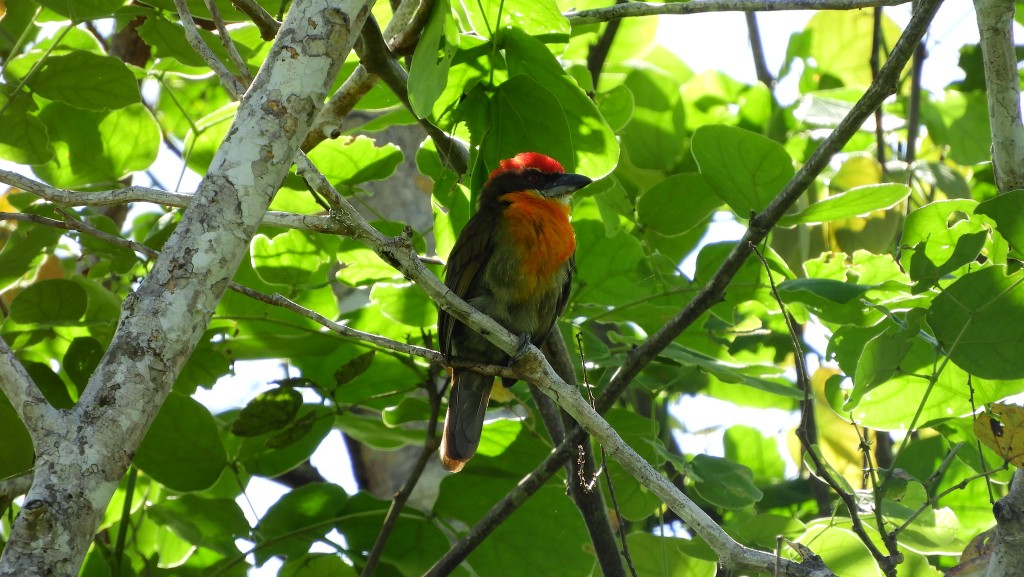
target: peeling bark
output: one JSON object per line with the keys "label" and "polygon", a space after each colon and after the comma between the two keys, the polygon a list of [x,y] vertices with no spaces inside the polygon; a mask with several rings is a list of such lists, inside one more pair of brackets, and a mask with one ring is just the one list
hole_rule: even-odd
{"label": "peeling bark", "polygon": [[[76,575],[107,504],[188,357],[200,339],[301,143],[370,10],[370,0],[305,0],[294,4],[264,65],[243,98],[232,127],[174,234],[168,241],[150,273],[123,304],[120,322],[110,345],[77,405],[70,410],[49,412],[46,421],[30,423],[37,452],[32,484],[0,560],[0,576]],[[7,348],[2,365],[19,367]]]}

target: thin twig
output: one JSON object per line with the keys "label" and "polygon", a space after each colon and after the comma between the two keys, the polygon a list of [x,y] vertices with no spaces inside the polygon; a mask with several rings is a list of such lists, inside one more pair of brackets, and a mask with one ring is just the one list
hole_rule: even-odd
{"label": "thin twig", "polygon": [[187,4],[185,0],[173,0],[182,22],[186,38],[189,44],[217,76],[233,98],[239,98],[245,90],[245,86],[233,75],[216,56],[198,33],[198,29]]}
{"label": "thin twig", "polygon": [[[361,35],[361,46],[357,44],[356,51],[367,70],[381,78],[398,97],[407,109],[412,110],[408,95],[408,73],[398,62],[385,41],[375,20],[371,17],[363,27]],[[447,165],[456,173],[463,174],[468,170],[469,152],[465,145],[442,130],[425,118],[416,118],[419,124],[434,142],[438,152]]]}
{"label": "thin twig", "polygon": [[[354,107],[357,102],[372,88],[378,79],[376,75],[369,72],[361,62],[338,90],[329,99],[303,143],[302,149],[308,151],[327,138],[337,138],[341,133],[343,120]],[[434,0],[404,0],[395,11],[383,34],[386,39],[389,50],[396,55],[406,55],[416,43],[424,26],[428,20],[434,4]]]}
{"label": "thin twig", "polygon": [[[613,508],[618,518],[617,524],[622,554],[633,577],[638,577],[630,554],[626,537],[625,523],[623,521],[610,474],[604,475],[606,485]],[[593,407],[595,401],[590,383],[587,376],[585,354],[583,343],[582,333],[577,333],[577,344],[583,378],[583,385],[588,394],[589,401]],[[607,455],[602,445],[601,450],[601,465],[600,470],[607,470]]]}
{"label": "thin twig", "polygon": [[[568,489],[571,496],[583,516],[603,574],[609,576],[625,576],[620,558],[610,517],[603,495],[600,491],[589,491],[585,486],[588,481],[586,471],[594,471],[594,453],[589,438],[577,445],[578,453],[582,458],[582,470],[572,467],[570,462],[567,467]],[[572,388],[578,390],[574,367],[561,332],[556,329],[551,332],[545,344],[545,354],[558,375]],[[567,429],[578,427],[576,421],[555,404],[555,413],[560,415],[560,437],[554,444],[563,443]],[[616,508],[618,526],[622,527],[622,516]],[[554,404],[552,400],[538,391],[539,395]],[[600,475],[600,469],[593,474]]]}
{"label": "thin twig", "polygon": [[252,75],[245,60],[241,57],[229,32],[225,24],[218,8],[214,0],[204,0],[207,8],[218,31],[221,42],[230,58],[236,67],[242,80],[243,84],[247,85],[251,83],[252,79]]}
{"label": "thin twig", "polygon": [[[909,186],[913,173],[913,164],[916,159],[916,148],[920,130],[920,114],[922,87],[923,66],[927,55],[925,43],[923,41],[918,43],[913,56],[910,91],[907,116],[908,127],[905,160],[908,166],[907,175],[907,183]],[[909,201],[907,205],[909,211]]]}
{"label": "thin twig", "polygon": [[[870,113],[895,91],[900,72],[932,20],[942,0],[922,0],[911,20],[880,73],[861,99],[765,210],[751,219],[747,232],[705,286],[681,312],[671,319],[642,345],[630,351],[625,362],[594,402],[598,414],[607,411],[645,365],[689,326],[722,299],[726,288],[752,251],[752,246],[764,238],[782,215],[804,192],[831,159],[859,129]],[[555,451],[484,516],[471,531],[432,567],[428,575],[442,576],[451,571],[525,499],[539,489],[573,454],[576,446],[585,436],[583,429],[578,426]],[[796,570],[785,564],[780,574],[797,575]]]}
{"label": "thin twig", "polygon": [[744,13],[746,21],[750,45],[756,73],[758,80],[770,90],[774,90],[776,81],[769,69],[767,64],[756,16],[756,13],[748,11]]}
{"label": "thin twig", "polygon": [[[393,340],[371,333],[364,332],[328,319],[316,312],[302,306],[279,294],[269,295],[231,281],[228,288],[254,300],[291,311],[313,321],[343,337],[366,342],[385,350],[423,358],[433,362],[442,362],[441,354],[433,350]],[[32,214],[0,212],[0,221],[12,220],[32,223],[89,235],[119,247],[141,254],[150,259],[156,259],[159,255],[158,251],[135,241],[115,236],[73,219],[58,220]],[[512,369],[507,367],[459,361],[454,366],[497,376],[517,378],[517,373]]]}
{"label": "thin twig", "polygon": [[[882,20],[883,14],[881,6],[873,9],[873,31],[869,63],[873,80],[877,77],[879,71],[883,40]],[[883,182],[885,181],[887,172],[885,151],[886,147],[883,126],[883,112],[880,105],[874,112],[876,147],[876,158],[881,168]]]}
{"label": "thin twig", "polygon": [[711,12],[739,11],[746,12],[756,11],[821,10],[854,10],[882,6],[894,6],[904,4],[911,0],[692,0],[688,2],[667,3],[663,4],[642,2],[631,2],[600,8],[568,12],[564,14],[572,25],[600,23],[622,18],[664,15],[678,15]]}
{"label": "thin twig", "polygon": [[[599,37],[597,42],[590,47],[587,56],[587,67],[590,74],[594,91],[597,92],[598,86],[599,78],[617,33],[621,20],[613,20],[608,22]],[[624,4],[627,0],[616,0],[616,4]]]}
{"label": "thin twig", "polygon": [[277,31],[280,27],[280,23],[260,5],[254,0],[231,0],[232,4],[240,11],[247,15],[250,18],[260,31],[261,38],[266,41],[271,41],[275,38]]}
{"label": "thin twig", "polygon": [[[842,484],[834,477],[826,464],[815,449],[814,444],[807,435],[807,419],[805,415],[795,433],[802,444],[805,452],[815,466],[815,475],[824,480],[842,500],[850,514],[851,528],[868,550],[887,576],[895,577],[895,559],[882,553],[877,547],[864,527],[854,495],[845,491]],[[771,292],[781,310],[787,326],[794,351],[794,366],[798,385],[804,392],[804,403],[812,403],[810,395],[811,385],[803,349],[797,337],[793,319],[789,314],[786,305],[779,294],[768,262],[756,247],[752,247],[753,253],[761,262],[767,274]]]}

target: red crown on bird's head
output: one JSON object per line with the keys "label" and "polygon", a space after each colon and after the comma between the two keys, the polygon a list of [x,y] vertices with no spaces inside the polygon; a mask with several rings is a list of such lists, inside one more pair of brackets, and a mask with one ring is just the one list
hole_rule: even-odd
{"label": "red crown on bird's head", "polygon": [[499,174],[510,171],[518,171],[530,168],[549,173],[565,173],[564,168],[559,162],[552,158],[543,154],[534,152],[522,152],[511,158],[499,161],[499,167],[492,171],[489,177],[493,178]]}

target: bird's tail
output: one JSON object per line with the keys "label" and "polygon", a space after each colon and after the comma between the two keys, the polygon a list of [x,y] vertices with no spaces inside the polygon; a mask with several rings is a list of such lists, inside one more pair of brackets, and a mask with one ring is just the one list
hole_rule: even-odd
{"label": "bird's tail", "polygon": [[481,438],[482,429],[490,392],[494,382],[494,377],[482,375],[468,370],[457,370],[454,375],[440,448],[441,461],[445,469],[457,473],[476,452]]}

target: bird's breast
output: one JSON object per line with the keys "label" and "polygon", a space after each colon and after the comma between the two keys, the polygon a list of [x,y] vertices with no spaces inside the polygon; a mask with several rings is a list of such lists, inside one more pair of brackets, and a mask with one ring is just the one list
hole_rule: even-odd
{"label": "bird's breast", "polygon": [[517,278],[512,279],[520,300],[529,300],[555,289],[560,290],[562,283],[566,281],[566,267],[576,248],[574,231],[569,220],[569,206],[560,202],[543,198],[531,191],[506,194],[501,199],[509,203],[504,212],[505,231],[513,248]]}

